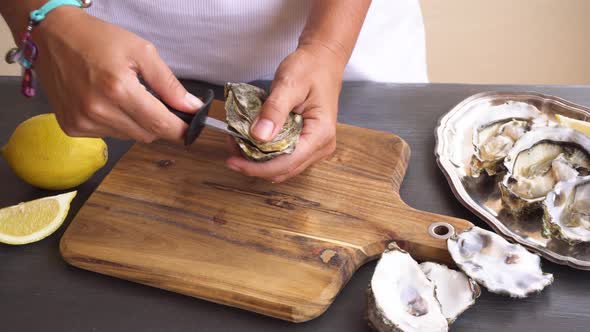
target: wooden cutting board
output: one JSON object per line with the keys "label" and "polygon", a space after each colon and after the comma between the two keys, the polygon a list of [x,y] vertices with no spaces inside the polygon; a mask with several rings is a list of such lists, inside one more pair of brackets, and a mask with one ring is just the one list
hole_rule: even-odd
{"label": "wooden cutting board", "polygon": [[[467,221],[415,210],[404,203],[398,192],[406,170],[410,149],[404,141],[393,134],[345,125],[338,125],[338,148],[331,158],[309,169],[296,178],[281,184],[274,184],[232,172],[224,167],[226,137],[206,130],[191,148],[164,143],[134,146],[118,163],[78,213],[61,240],[60,249],[66,262],[81,268],[295,322],[301,322],[317,317],[325,311],[356,270],[363,264],[378,257],[391,241],[395,241],[418,259],[450,263],[445,241],[428,235],[427,229],[435,221],[449,222],[459,231],[472,225]],[[216,101],[211,110],[212,117],[223,118],[223,104]]]}

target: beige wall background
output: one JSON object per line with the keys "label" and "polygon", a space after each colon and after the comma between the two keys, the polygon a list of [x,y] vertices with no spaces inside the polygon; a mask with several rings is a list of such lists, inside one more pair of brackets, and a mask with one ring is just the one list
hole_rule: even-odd
{"label": "beige wall background", "polygon": [[590,21],[586,18],[590,10],[590,1],[585,0],[421,0],[426,30],[430,81],[439,82],[570,84],[590,84],[590,43],[587,36],[590,31]]}
{"label": "beige wall background", "polygon": [[[478,83],[555,84],[590,84],[590,43],[586,37],[590,29],[590,21],[586,17],[590,11],[590,1],[585,0],[421,0],[426,30],[429,74],[431,82]],[[0,50],[3,54],[13,43],[4,22],[0,20]],[[19,71],[16,65],[8,66],[1,60],[0,67],[0,75],[17,75]]]}
{"label": "beige wall background", "polygon": [[3,56],[0,59],[0,75],[16,75],[20,72],[17,65],[8,65],[4,60],[4,56],[9,48],[13,47],[14,43],[12,37],[8,28],[3,19],[0,16],[0,54]]}

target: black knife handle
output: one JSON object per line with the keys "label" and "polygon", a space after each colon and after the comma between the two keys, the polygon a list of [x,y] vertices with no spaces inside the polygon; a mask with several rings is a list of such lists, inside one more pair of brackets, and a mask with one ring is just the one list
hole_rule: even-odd
{"label": "black knife handle", "polygon": [[200,110],[194,114],[182,112],[175,109],[166,103],[140,78],[139,79],[141,84],[145,86],[146,90],[159,100],[170,112],[179,118],[189,126],[185,134],[184,143],[187,146],[193,143],[197,139],[205,125],[205,124],[211,104],[214,99],[214,92],[212,89],[208,89],[207,94],[203,102],[204,103]]}
{"label": "black knife handle", "polygon": [[[184,144],[187,146],[193,143],[201,133],[203,128],[205,127],[205,122],[208,116],[208,113],[214,98],[214,94],[213,90],[209,89],[206,97],[203,105],[198,112],[194,114],[193,118],[185,135]],[[183,115],[179,115],[177,110],[169,108],[172,112],[184,121]]]}
{"label": "black knife handle", "polygon": [[179,118],[184,122],[190,126],[191,123],[194,117],[194,114],[182,112],[172,108],[168,105],[164,103],[163,103],[168,109],[171,113],[175,115]]}

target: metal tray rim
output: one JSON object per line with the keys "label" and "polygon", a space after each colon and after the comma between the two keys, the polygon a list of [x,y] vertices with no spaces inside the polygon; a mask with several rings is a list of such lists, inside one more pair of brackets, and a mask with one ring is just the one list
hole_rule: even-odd
{"label": "metal tray rim", "polygon": [[445,176],[454,195],[462,204],[502,236],[513,242],[516,242],[539,254],[550,261],[555,263],[569,266],[577,269],[590,270],[590,262],[584,262],[572,257],[560,255],[553,251],[532,242],[512,232],[499,220],[484,209],[472,199],[463,186],[460,179],[456,173],[451,171],[454,167],[448,159],[444,157],[443,150],[445,143],[442,138],[443,132],[447,123],[452,116],[468,105],[484,98],[495,97],[511,98],[533,97],[544,101],[550,101],[561,104],[566,107],[590,117],[590,108],[577,104],[571,102],[557,96],[549,95],[528,91],[519,92],[501,91],[485,91],[473,95],[461,101],[450,110],[439,118],[434,132],[435,136],[435,147],[434,152],[437,163],[442,172]]}

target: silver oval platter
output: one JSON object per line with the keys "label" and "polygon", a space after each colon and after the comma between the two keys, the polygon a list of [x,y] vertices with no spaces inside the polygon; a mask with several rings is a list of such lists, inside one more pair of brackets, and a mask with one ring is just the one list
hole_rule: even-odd
{"label": "silver oval platter", "polygon": [[473,131],[478,118],[492,106],[500,105],[510,101],[529,103],[555,121],[555,114],[559,114],[572,118],[583,120],[590,120],[590,109],[567,101],[557,97],[535,93],[493,92],[484,92],[472,96],[462,101],[441,118],[435,131],[436,142],[435,153],[438,165],[445,175],[455,196],[461,203],[491,226],[498,233],[508,239],[521,244],[551,261],[581,269],[590,270],[590,242],[572,245],[565,241],[550,237],[544,237],[542,233],[543,228],[542,223],[537,220],[529,220],[533,217],[516,217],[507,211],[502,202],[498,182],[502,180],[503,175],[474,177],[470,176],[470,161],[475,151],[472,141]]}

